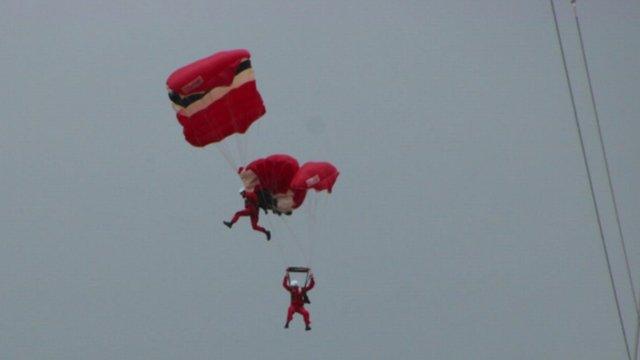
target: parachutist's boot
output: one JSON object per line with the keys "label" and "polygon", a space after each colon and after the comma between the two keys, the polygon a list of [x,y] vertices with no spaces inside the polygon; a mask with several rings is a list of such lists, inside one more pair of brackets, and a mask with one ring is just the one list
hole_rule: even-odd
{"label": "parachutist's boot", "polygon": [[266,238],[267,236],[267,241],[270,241],[271,237],[271,232],[267,230],[265,232]]}
{"label": "parachutist's boot", "polygon": [[306,331],[310,331],[311,329],[310,325],[306,325],[305,330]]}
{"label": "parachutist's boot", "polygon": [[229,228],[231,228],[233,224],[232,222],[228,221],[223,221],[224,225],[225,225]]}
{"label": "parachutist's boot", "polygon": [[285,322],[284,328],[287,329],[289,328],[289,322],[287,322],[286,324]]}

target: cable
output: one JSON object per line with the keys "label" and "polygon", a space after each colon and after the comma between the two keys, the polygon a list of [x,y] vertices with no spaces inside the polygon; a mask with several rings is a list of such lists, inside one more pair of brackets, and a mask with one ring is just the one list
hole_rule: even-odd
{"label": "cable", "polygon": [[630,350],[619,301],[611,266],[607,247],[603,231],[601,219],[594,190],[590,169],[588,162],[583,138],[573,92],[561,38],[557,17],[553,0],[549,0],[554,20],[555,28],[560,51],[567,84],[569,93],[581,150],[585,168],[587,173],[588,183],[591,195],[597,222],[598,229],[602,244],[606,262],[617,310],[620,326],[622,332],[628,359],[632,360]]}
{"label": "cable", "polygon": [[640,340],[640,317],[638,317],[638,319],[636,329],[636,337],[634,347],[634,354],[633,359],[638,360],[638,348]]}
{"label": "cable", "polygon": [[[279,239],[272,239],[271,242],[275,244],[280,254],[281,262],[285,268],[288,264],[286,260],[287,258],[285,254],[283,246],[279,241]],[[275,231],[275,228],[272,221],[271,222],[271,217],[267,214],[265,214],[264,218],[266,218],[270,226],[271,231]]]}
{"label": "cable", "polygon": [[636,327],[633,359],[638,359],[638,343],[640,340],[640,305],[637,298],[635,285],[633,280],[630,263],[627,251],[619,213],[619,209],[613,186],[607,152],[604,143],[600,120],[594,93],[593,88],[590,71],[588,64],[579,18],[577,12],[576,1],[572,0],[571,3],[577,30],[580,47],[586,75],[589,92],[597,128],[600,145],[604,160],[607,177],[608,185],[614,208],[615,218],[623,252],[627,275],[631,290],[636,312],[636,317],[638,324]]}
{"label": "cable", "polygon": [[306,263],[306,265],[310,267],[310,260],[309,255],[306,250],[305,252],[304,246],[301,242],[299,237],[297,235],[293,230],[293,229],[287,221],[281,216],[278,217],[285,226],[291,237],[295,243],[303,259]]}
{"label": "cable", "polygon": [[237,172],[237,165],[230,155],[228,150],[226,149],[225,144],[219,142],[214,144],[214,145],[225,159],[229,167],[233,173]]}
{"label": "cable", "polygon": [[621,242],[629,282],[632,290],[633,298],[637,316],[640,316],[640,307],[636,295],[636,291],[632,276],[631,268],[627,252],[616,198],[613,186],[608,158],[604,143],[602,131],[594,93],[588,64],[579,20],[576,7],[575,0],[571,2],[575,20],[582,56],[586,74],[589,92],[594,113],[601,150],[603,154],[605,167],[607,175],[608,185],[614,207],[614,211],[619,235]]}

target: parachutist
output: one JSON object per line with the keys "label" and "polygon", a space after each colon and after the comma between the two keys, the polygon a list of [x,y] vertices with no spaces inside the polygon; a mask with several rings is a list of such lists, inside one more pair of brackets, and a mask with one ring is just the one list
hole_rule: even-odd
{"label": "parachutist", "polygon": [[310,315],[304,306],[305,302],[308,302],[307,292],[311,290],[315,286],[315,282],[313,274],[309,274],[309,280],[311,281],[300,289],[296,280],[290,280],[289,273],[287,272],[283,280],[283,287],[290,293],[291,297],[290,305],[287,312],[286,322],[284,328],[288,328],[289,324],[293,317],[294,313],[298,313],[302,315],[305,323],[305,330],[307,331],[311,330],[310,323],[311,325]]}
{"label": "parachutist", "polygon": [[249,216],[250,218],[252,228],[257,231],[264,233],[266,236],[268,242],[271,237],[271,233],[262,226],[258,225],[259,217],[259,213],[258,200],[257,196],[254,192],[250,192],[245,190],[241,190],[240,194],[245,200],[245,208],[235,213],[231,221],[222,221],[226,226],[230,228],[238,221],[241,216]]}
{"label": "parachutist", "polygon": [[335,166],[327,162],[306,162],[301,167],[295,158],[286,154],[274,154],[264,158],[256,159],[242,168],[238,168],[239,176],[245,188],[256,193],[258,200],[258,207],[263,209],[270,210],[276,215],[281,216],[282,214],[289,215],[302,205],[309,190],[331,193],[333,187],[339,174],[339,172]]}

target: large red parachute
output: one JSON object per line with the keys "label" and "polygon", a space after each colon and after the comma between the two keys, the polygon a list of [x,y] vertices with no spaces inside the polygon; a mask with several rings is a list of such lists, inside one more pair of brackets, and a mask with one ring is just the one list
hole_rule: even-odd
{"label": "large red parachute", "polygon": [[276,211],[287,213],[303,204],[308,189],[319,191],[325,190],[330,193],[339,175],[337,168],[328,162],[307,162],[300,167],[297,160],[291,156],[284,154],[277,154],[255,160],[240,170],[239,174],[246,190],[253,191],[257,188],[268,191],[275,200],[274,207]]}
{"label": "large red parachute", "polygon": [[218,142],[235,133],[245,133],[252,123],[261,117],[266,111],[261,97],[256,87],[255,78],[250,59],[250,53],[243,49],[219,52],[178,69],[171,74],[167,80],[168,91],[179,122],[183,127],[185,139],[194,146],[202,147],[212,143]]}

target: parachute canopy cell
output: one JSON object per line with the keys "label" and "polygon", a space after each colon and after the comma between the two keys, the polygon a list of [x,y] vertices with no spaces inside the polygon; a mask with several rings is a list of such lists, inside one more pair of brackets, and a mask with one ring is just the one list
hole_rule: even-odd
{"label": "parachute canopy cell", "polygon": [[292,180],[290,186],[293,190],[300,189],[313,189],[317,191],[327,190],[330,194],[337,179],[339,172],[335,166],[327,162],[307,162],[300,168]]}
{"label": "parachute canopy cell", "polygon": [[254,74],[250,60],[250,53],[243,49],[219,52],[180,68],[173,72],[167,79],[167,87],[172,105],[175,110],[178,121],[183,127],[185,139],[193,146],[201,147],[218,142],[233,134],[244,134],[248,128],[266,112],[262,99],[257,89]]}

